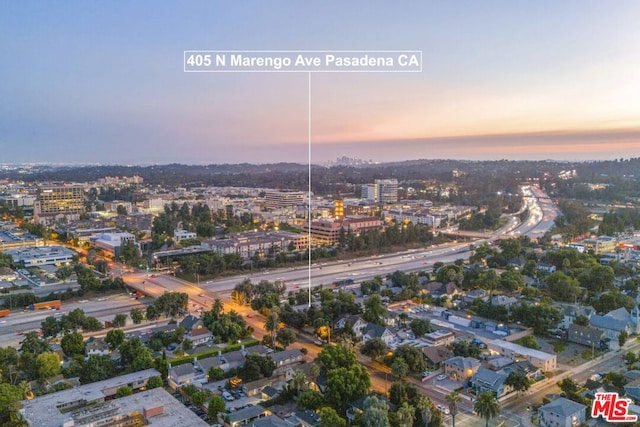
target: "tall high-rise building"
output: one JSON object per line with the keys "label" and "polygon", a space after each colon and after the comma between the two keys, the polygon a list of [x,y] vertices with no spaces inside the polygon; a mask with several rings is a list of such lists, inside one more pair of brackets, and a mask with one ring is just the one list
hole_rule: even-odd
{"label": "tall high-rise building", "polygon": [[361,187],[361,198],[370,202],[377,203],[378,201],[378,195],[379,193],[377,184],[366,184]]}
{"label": "tall high-rise building", "polygon": [[396,203],[398,200],[398,179],[385,179],[383,180],[375,180],[375,184],[378,188],[378,203],[384,204],[387,203]]}
{"label": "tall high-rise building", "polygon": [[44,185],[39,187],[34,208],[34,215],[37,222],[42,223],[48,223],[52,220],[64,218],[71,219],[78,219],[80,215],[86,211],[84,204],[85,199],[84,194],[84,186],[81,184],[60,184],[58,185]]}

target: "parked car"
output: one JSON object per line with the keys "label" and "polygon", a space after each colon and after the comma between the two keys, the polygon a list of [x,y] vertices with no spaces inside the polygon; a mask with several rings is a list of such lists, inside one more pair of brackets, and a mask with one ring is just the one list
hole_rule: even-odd
{"label": "parked car", "polygon": [[234,400],[234,398],[229,392],[225,391],[223,393],[222,391],[222,396],[226,401],[230,402]]}
{"label": "parked car", "polygon": [[447,377],[447,376],[443,374],[439,374],[441,375],[438,375],[436,379],[439,381],[445,380]]}

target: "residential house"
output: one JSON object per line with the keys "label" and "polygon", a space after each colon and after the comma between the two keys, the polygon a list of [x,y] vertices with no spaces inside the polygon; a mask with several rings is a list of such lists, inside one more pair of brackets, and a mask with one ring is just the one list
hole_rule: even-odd
{"label": "residential house", "polygon": [[590,326],[584,326],[575,324],[571,324],[568,329],[568,341],[594,348],[603,349],[607,347],[606,340],[607,339],[605,333],[600,329]]}
{"label": "residential house", "polygon": [[571,304],[566,305],[561,305],[558,307],[563,317],[561,321],[561,328],[567,329],[574,323],[575,319],[579,316],[583,316],[590,320],[592,315],[597,314],[594,308],[590,306],[575,305]]}
{"label": "residential house", "polygon": [[471,357],[465,357],[457,356],[446,360],[444,363],[444,373],[451,378],[458,381],[470,380],[480,367],[480,362],[478,359]]}
{"label": "residential house", "polygon": [[421,349],[424,354],[427,365],[430,369],[435,369],[439,368],[442,363],[449,358],[453,357],[453,353],[444,346],[437,346],[435,347],[424,347]]}
{"label": "residential house", "polygon": [[263,418],[259,418],[247,424],[251,427],[291,427],[291,425],[284,420],[275,415],[269,415]]}
{"label": "residential house", "polygon": [[491,392],[498,398],[509,392],[509,387],[504,384],[508,376],[508,375],[501,371],[494,371],[480,366],[470,380],[472,386],[478,395],[487,391]]}
{"label": "residential house", "polygon": [[[632,316],[623,306],[604,315],[594,315],[589,319],[590,325],[604,332],[606,338],[610,340],[610,348],[615,351],[618,347],[618,337],[623,330],[630,334],[633,333],[637,333],[637,316]],[[634,314],[639,313],[635,309]]]}
{"label": "residential house", "polygon": [[475,289],[467,292],[463,299],[463,303],[469,304],[473,303],[476,299],[480,298],[484,301],[486,301],[488,297],[486,291],[482,289]]}
{"label": "residential house", "polygon": [[203,344],[208,342],[212,340],[212,335],[210,331],[206,328],[202,319],[190,314],[183,319],[180,323],[180,326],[184,328],[186,332],[185,335],[185,339],[189,340],[194,347],[198,345]]}
{"label": "residential house", "polygon": [[626,396],[632,399],[637,402],[640,402],[640,379],[636,379],[629,382],[623,386],[625,391]]}
{"label": "residential house", "polygon": [[392,344],[396,339],[396,331],[394,328],[386,326],[382,326],[372,323],[368,323],[366,327],[362,331],[362,338],[364,342],[368,341],[375,338],[380,338],[388,346]]}
{"label": "residential house", "polygon": [[552,401],[552,402],[542,406],[538,409],[539,427],[575,427],[586,421],[586,406],[562,397]]}
{"label": "residential house", "polygon": [[288,370],[292,374],[295,365],[302,363],[303,359],[303,353],[298,349],[292,349],[283,351],[271,353],[269,357],[274,361],[275,365],[274,375],[285,375]]}
{"label": "residential house", "polygon": [[540,271],[551,274],[552,273],[556,272],[556,268],[555,265],[548,264],[544,263],[538,263],[537,269]]}
{"label": "residential house", "polygon": [[106,343],[104,339],[100,338],[91,337],[86,341],[85,346],[85,355],[88,357],[93,355],[98,356],[107,356],[110,352],[108,344]]}
{"label": "residential house", "polygon": [[422,291],[436,298],[444,296],[451,297],[458,294],[462,293],[460,289],[452,282],[445,284],[438,282],[430,282],[423,286],[422,287]]}
{"label": "residential house", "polygon": [[270,411],[259,405],[255,405],[224,415],[221,421],[223,421],[225,426],[232,427],[237,427],[245,425],[250,425],[257,420],[271,415]]}
{"label": "residential house", "polygon": [[320,424],[321,418],[319,414],[311,410],[306,410],[302,411],[296,411],[284,419],[289,425],[289,427],[318,427]]}
{"label": "residential house", "polygon": [[168,377],[169,383],[172,388],[176,388],[196,382],[198,382],[206,380],[206,373],[202,372],[198,367],[191,363],[184,364],[169,368],[169,375]]}
{"label": "residential house", "polygon": [[369,324],[358,315],[346,315],[337,320],[334,325],[334,330],[340,330],[346,327],[350,326],[354,333],[357,339],[361,339],[363,335],[363,329]]}
{"label": "residential house", "polygon": [[241,388],[243,392],[249,397],[259,395],[261,396],[262,392],[265,387],[271,387],[275,380],[272,376],[268,378],[262,378],[257,380],[242,384]]}
{"label": "residential house", "polygon": [[512,373],[522,373],[530,380],[536,380],[540,379],[544,377],[544,375],[540,368],[537,367],[527,360],[520,361],[514,362],[508,365],[498,371],[501,372],[507,375],[507,376]]}
{"label": "residential house", "polygon": [[516,304],[520,301],[517,298],[504,295],[496,295],[491,298],[491,304],[494,306],[502,306],[509,307],[514,304]]}

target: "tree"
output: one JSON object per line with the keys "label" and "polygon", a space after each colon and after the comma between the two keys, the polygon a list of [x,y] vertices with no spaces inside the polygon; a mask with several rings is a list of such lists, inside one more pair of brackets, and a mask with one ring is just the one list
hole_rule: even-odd
{"label": "tree", "polygon": [[291,344],[296,341],[296,335],[295,331],[289,328],[283,328],[278,331],[276,335],[276,341],[285,349]]}
{"label": "tree", "polygon": [[538,350],[539,349],[541,348],[536,339],[534,335],[528,335],[518,340],[518,343],[526,347]]}
{"label": "tree", "polygon": [[91,355],[82,365],[79,374],[81,384],[85,384],[100,381],[110,378],[116,375],[117,371],[115,364],[108,356],[103,356]]}
{"label": "tree", "polygon": [[208,407],[208,415],[209,419],[213,421],[217,420],[218,414],[225,411],[226,404],[223,398],[219,396],[214,395],[209,402]]}
{"label": "tree", "polygon": [[397,417],[399,426],[404,427],[412,427],[415,420],[415,408],[405,401],[400,406],[397,410]]}
{"label": "tree", "polygon": [[338,414],[333,408],[329,407],[322,407],[319,412],[320,418],[320,422],[319,427],[346,427],[346,420],[338,415]]}
{"label": "tree", "polygon": [[320,364],[322,372],[325,374],[341,367],[346,367],[348,368],[358,364],[355,352],[350,348],[344,345],[340,344],[335,346],[330,346],[324,347],[322,351],[317,355],[317,360]]}
{"label": "tree", "polygon": [[460,395],[455,390],[445,396],[445,400],[447,401],[451,416],[452,416],[452,427],[455,427],[455,418],[458,412],[458,403],[461,399]]}
{"label": "tree", "polygon": [[48,316],[45,320],[41,322],[42,336],[46,338],[52,337],[56,337],[60,333],[61,329],[59,322],[52,316]]}
{"label": "tree", "polygon": [[589,319],[584,315],[578,315],[574,320],[574,324],[582,326],[588,326],[589,324]]}
{"label": "tree", "polygon": [[154,376],[149,379],[147,383],[146,388],[149,389],[158,388],[163,386],[163,381],[161,377],[159,376]]}
{"label": "tree", "polygon": [[370,357],[372,361],[373,361],[386,354],[388,350],[388,348],[384,341],[381,338],[377,337],[367,341],[362,347],[360,351],[363,354]]}
{"label": "tree", "polygon": [[427,319],[414,318],[410,323],[410,327],[412,331],[416,337],[421,337],[432,330],[430,321]]}
{"label": "tree", "polygon": [[519,394],[519,392],[528,390],[530,386],[530,381],[527,377],[525,373],[521,372],[511,372],[508,376],[505,381],[505,385],[510,386],[515,391]]}
{"label": "tree", "polygon": [[378,294],[374,294],[369,296],[364,305],[365,309],[363,314],[363,318],[365,321],[381,325],[384,324],[384,316],[386,312],[386,308],[383,306],[381,298]]}
{"label": "tree", "polygon": [[129,396],[133,394],[133,391],[131,387],[127,386],[122,386],[116,390],[115,399],[119,398]]}
{"label": "tree", "polygon": [[296,396],[302,391],[307,390],[307,378],[305,374],[302,370],[298,369],[294,372],[292,379],[288,382],[288,387]]}
{"label": "tree", "polygon": [[126,323],[126,317],[128,317],[124,314],[116,314],[112,322],[113,327],[124,327]]}
{"label": "tree", "polygon": [[203,390],[196,390],[190,397],[193,404],[197,407],[202,407],[208,396],[207,392]]}
{"label": "tree", "polygon": [[303,390],[297,397],[296,402],[298,407],[302,409],[316,410],[321,407],[325,406],[324,398],[322,394],[314,390]]}
{"label": "tree", "polygon": [[80,333],[76,332],[70,332],[72,333],[67,333],[62,337],[61,344],[64,353],[67,357],[71,357],[75,355],[83,355],[85,347],[83,337]]}
{"label": "tree", "polygon": [[129,372],[139,371],[153,367],[154,361],[148,348],[140,342],[140,340],[136,338],[126,340],[120,345],[119,349],[121,356],[121,364],[123,368]]}
{"label": "tree", "polygon": [[397,348],[394,355],[395,358],[400,358],[404,359],[407,364],[409,368],[409,373],[417,374],[423,372],[426,368],[426,361],[423,353],[419,348],[407,345],[402,345]]}
{"label": "tree", "polygon": [[362,416],[362,423],[363,427],[390,427],[390,424],[388,416],[389,408],[385,401],[384,401],[372,396],[366,398],[363,404],[364,408]]}
{"label": "tree", "polygon": [[36,361],[36,369],[38,380],[42,383],[47,379],[55,376],[59,374],[61,369],[60,359],[57,353],[49,352],[44,352],[37,356]]}
{"label": "tree", "polygon": [[30,353],[36,356],[44,352],[49,351],[49,347],[48,343],[43,340],[34,332],[29,332],[24,335],[24,338],[21,343],[20,351]]}
{"label": "tree", "polygon": [[0,383],[0,425],[13,425],[12,420],[16,418],[17,413],[20,401],[24,398],[25,388],[26,390],[26,384],[14,385],[7,383]]}
{"label": "tree", "polygon": [[345,411],[348,403],[363,397],[369,389],[371,384],[369,374],[366,368],[357,363],[349,367],[342,367],[329,371],[327,378],[326,389],[324,395],[327,402],[333,407],[340,412]]}
{"label": "tree", "polygon": [[625,330],[623,330],[619,335],[618,340],[619,346],[622,347],[623,347],[627,340],[629,336],[628,332]]}
{"label": "tree", "polygon": [[474,411],[482,418],[486,420],[486,427],[488,427],[490,419],[497,417],[500,412],[500,407],[498,402],[495,396],[492,392],[488,391],[481,394],[476,401],[474,405]]}
{"label": "tree", "polygon": [[140,324],[144,318],[144,314],[142,310],[138,308],[133,308],[130,312],[130,316],[134,324]]}
{"label": "tree", "polygon": [[110,349],[113,350],[118,349],[125,339],[125,335],[123,331],[119,329],[111,329],[107,334],[104,341],[108,344]]}
{"label": "tree", "polygon": [[210,381],[214,381],[221,380],[224,376],[224,372],[221,367],[216,366],[212,366],[209,370],[208,373],[208,377]]}
{"label": "tree", "polygon": [[401,357],[396,357],[393,363],[392,364],[391,369],[394,375],[395,375],[399,378],[402,379],[406,377],[409,371],[409,367],[406,361]]}

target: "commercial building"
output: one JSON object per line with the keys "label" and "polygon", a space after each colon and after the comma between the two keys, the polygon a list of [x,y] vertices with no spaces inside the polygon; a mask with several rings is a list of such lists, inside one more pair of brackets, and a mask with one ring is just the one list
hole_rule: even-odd
{"label": "commercial building", "polygon": [[11,255],[15,264],[22,264],[25,268],[44,265],[61,265],[72,261],[74,257],[78,255],[76,252],[61,246],[43,246],[43,247],[19,249],[15,249],[4,251],[7,255]]}
{"label": "commercial building", "polygon": [[316,245],[334,245],[338,243],[342,227],[342,223],[328,220],[322,220],[318,221],[312,221],[310,228],[307,223],[303,228],[303,232],[311,234],[312,243]]}
{"label": "commercial building", "polygon": [[512,342],[497,339],[489,342],[488,345],[488,349],[493,352],[509,358],[515,361],[524,360],[528,360],[534,366],[545,372],[551,372],[555,370],[557,366],[557,358],[555,354],[550,354],[537,350],[525,347]]}
{"label": "commercial building", "polygon": [[[151,425],[155,427],[198,426],[204,427],[209,425],[162,388],[155,388],[112,400],[107,400],[103,392],[104,383],[115,381],[121,386],[142,382],[146,384],[148,371],[154,376],[160,375],[156,370],[148,370],[132,374],[53,393],[22,402],[21,416],[29,425],[43,427],[56,427],[105,426],[118,427],[142,425]],[[134,376],[135,378],[122,382],[120,378]],[[140,389],[139,385],[134,388]]]}
{"label": "commercial building", "polygon": [[617,242],[615,238],[608,236],[597,236],[599,237],[586,239],[582,242],[584,246],[586,251],[593,251],[597,255],[605,254],[614,252],[616,248]]}
{"label": "commercial building", "polygon": [[106,251],[116,257],[120,255],[121,246],[126,242],[135,242],[135,236],[130,233],[123,232],[119,233],[103,233],[96,235],[90,237],[90,242],[93,247]]}
{"label": "commercial building", "polygon": [[265,196],[265,207],[268,209],[287,209],[304,203],[305,193],[298,191],[289,191],[267,190]]}
{"label": "commercial building", "polygon": [[430,346],[445,346],[453,343],[455,339],[455,334],[452,332],[443,330],[439,330],[427,334],[421,339],[426,342]]}
{"label": "commercial building", "polygon": [[61,184],[59,185],[44,185],[38,188],[36,201],[34,207],[34,216],[36,221],[43,224],[48,224],[60,219],[74,220],[79,219],[80,215],[86,211],[84,204],[85,199],[84,194],[84,186],[81,184]]}
{"label": "commercial building", "polygon": [[4,229],[0,230],[0,251],[5,251],[10,249],[25,248],[43,246],[44,243],[42,238],[30,234],[21,229],[14,228],[10,229]]}
{"label": "commercial building", "polygon": [[382,180],[375,180],[374,184],[366,184],[361,187],[361,198],[370,202],[381,204],[392,203],[396,203],[398,200],[398,183],[397,179],[384,179]]}

